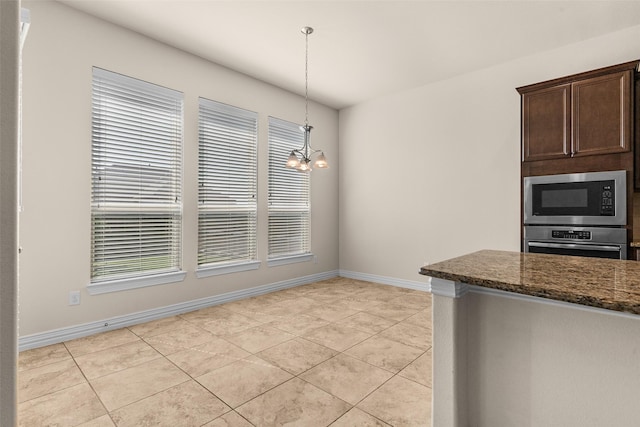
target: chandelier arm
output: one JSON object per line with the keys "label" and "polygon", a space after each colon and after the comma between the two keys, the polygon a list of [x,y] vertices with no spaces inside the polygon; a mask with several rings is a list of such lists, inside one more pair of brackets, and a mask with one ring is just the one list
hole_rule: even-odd
{"label": "chandelier arm", "polygon": [[[310,144],[307,144],[306,147],[304,146],[299,149],[293,149],[292,152],[301,154],[302,155],[307,151],[311,154],[313,154],[324,151],[321,149],[313,149]],[[309,148],[306,150],[305,150],[305,148]]]}
{"label": "chandelier arm", "polygon": [[322,150],[319,150],[311,149],[309,153],[307,154],[300,150],[291,150],[298,155],[304,160],[310,161],[311,157],[317,154],[322,152]]}

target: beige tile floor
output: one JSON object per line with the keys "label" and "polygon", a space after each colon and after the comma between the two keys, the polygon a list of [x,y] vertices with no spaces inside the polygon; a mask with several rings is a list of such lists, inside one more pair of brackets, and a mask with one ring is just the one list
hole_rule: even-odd
{"label": "beige tile floor", "polygon": [[75,340],[23,352],[19,355],[19,425],[31,427],[50,426],[82,426],[86,427],[141,426],[311,426],[429,426],[431,415],[431,299],[428,293],[343,278],[335,278]]}

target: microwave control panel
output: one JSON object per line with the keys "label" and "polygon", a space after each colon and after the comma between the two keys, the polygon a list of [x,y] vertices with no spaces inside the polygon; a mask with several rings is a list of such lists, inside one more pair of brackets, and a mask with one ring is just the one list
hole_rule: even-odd
{"label": "microwave control panel", "polygon": [[603,185],[601,193],[601,207],[600,211],[601,215],[606,216],[611,216],[615,215],[614,206],[615,205],[614,200],[614,190],[612,185]]}
{"label": "microwave control panel", "polygon": [[587,240],[591,240],[591,231],[562,230],[552,230],[552,238],[566,239]]}

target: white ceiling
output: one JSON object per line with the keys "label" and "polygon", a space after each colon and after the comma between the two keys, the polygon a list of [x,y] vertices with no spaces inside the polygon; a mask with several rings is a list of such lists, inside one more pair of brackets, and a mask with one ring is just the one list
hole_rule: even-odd
{"label": "white ceiling", "polygon": [[304,94],[304,36],[299,29],[309,25],[316,30],[309,38],[309,95],[312,99],[338,109],[387,94],[420,86],[482,68],[640,24],[640,1],[529,1],[507,0],[498,1],[416,0],[411,1],[337,0],[246,1],[241,0],[58,0],[63,3],[222,65],[299,94]]}

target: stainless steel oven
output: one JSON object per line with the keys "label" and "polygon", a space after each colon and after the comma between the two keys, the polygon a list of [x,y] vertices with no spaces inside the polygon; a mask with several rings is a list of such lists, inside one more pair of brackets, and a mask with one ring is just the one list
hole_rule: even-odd
{"label": "stainless steel oven", "polygon": [[562,226],[524,226],[524,252],[581,256],[616,259],[627,259],[627,229],[619,227],[584,227]]}
{"label": "stainless steel oven", "polygon": [[525,177],[523,183],[523,207],[524,225],[551,225],[622,226],[627,225],[626,184],[626,170],[614,171]]}

